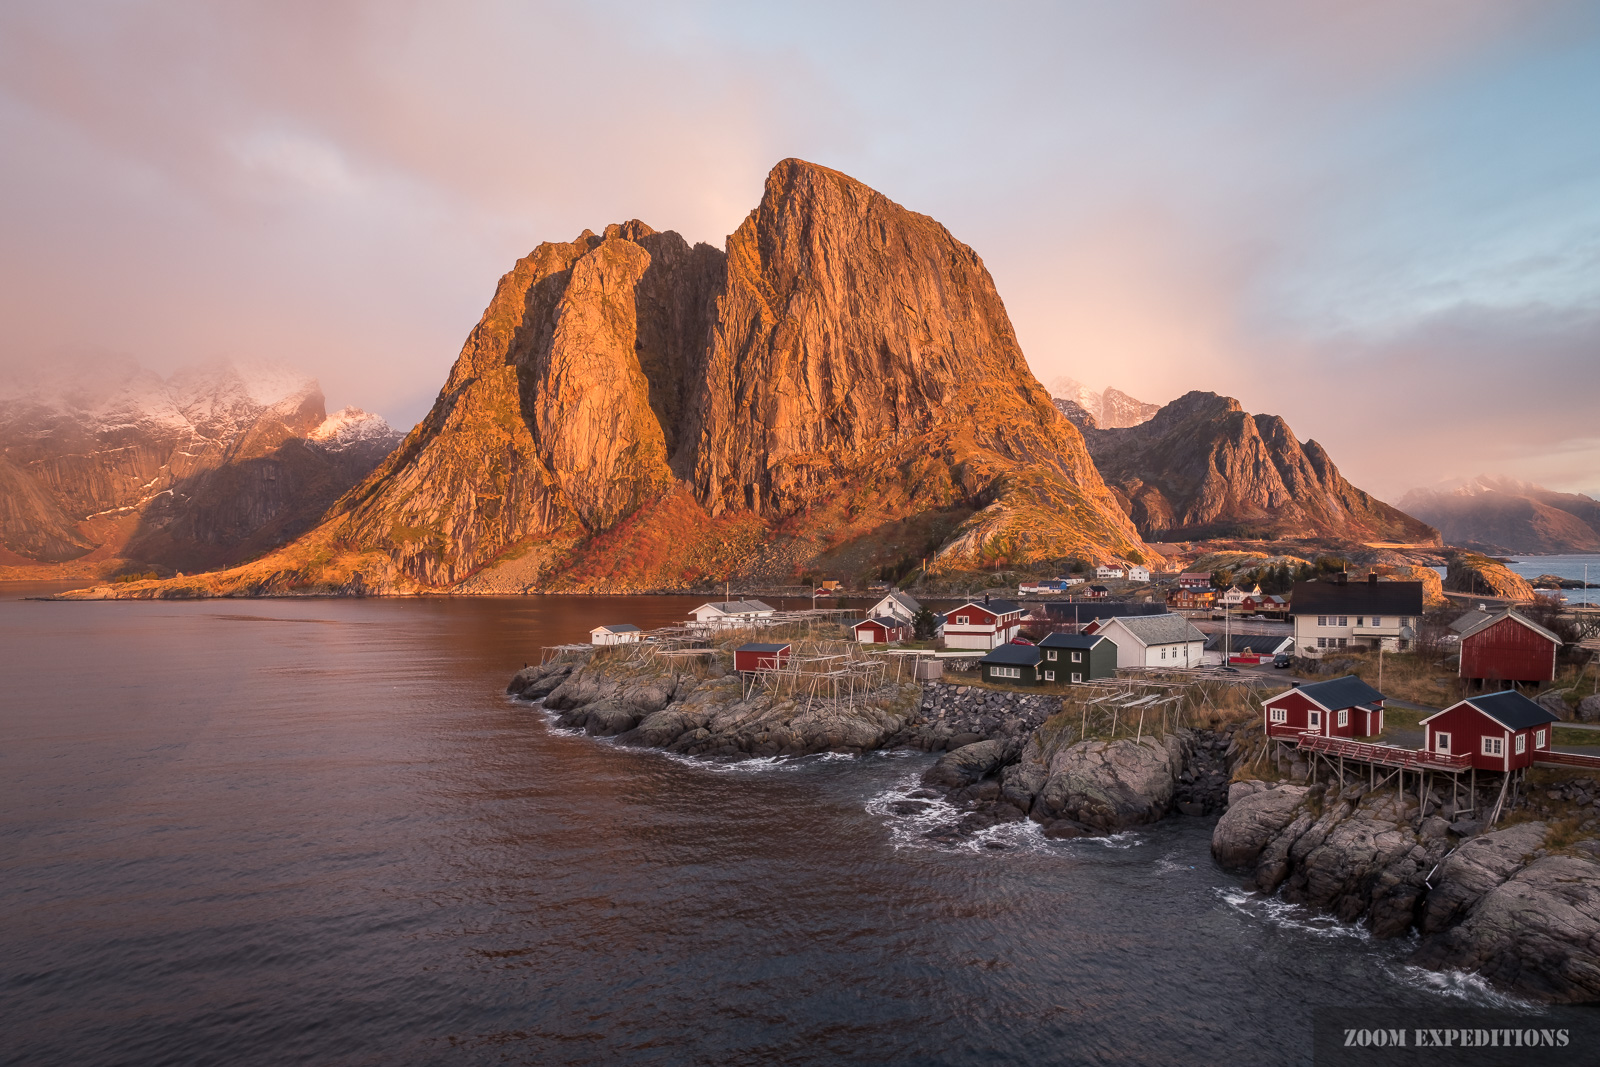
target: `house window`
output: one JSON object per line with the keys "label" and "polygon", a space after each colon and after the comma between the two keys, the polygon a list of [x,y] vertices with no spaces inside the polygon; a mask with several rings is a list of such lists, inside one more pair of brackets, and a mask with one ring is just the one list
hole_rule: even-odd
{"label": "house window", "polygon": [[1053,650],[1047,651],[1047,658],[1051,661],[1055,661],[1057,658],[1057,653]]}
{"label": "house window", "polygon": [[1349,625],[1347,616],[1340,616],[1338,619],[1338,625],[1341,627],[1345,627]]}
{"label": "house window", "polygon": [[1371,620],[1371,626],[1376,628],[1382,625],[1382,616],[1373,616]]}
{"label": "house window", "polygon": [[1347,646],[1347,639],[1342,637],[1337,639],[1337,647],[1343,648]]}
{"label": "house window", "polygon": [[1072,662],[1077,663],[1082,663],[1082,652],[1073,652],[1071,658]]}
{"label": "house window", "polygon": [[1050,670],[1044,671],[1044,677],[1046,681],[1055,681],[1055,672]]}
{"label": "house window", "polygon": [[1270,718],[1273,723],[1285,723],[1287,720],[1287,709],[1277,707],[1270,709]]}
{"label": "house window", "polygon": [[1541,729],[1536,732],[1536,748],[1544,748],[1546,745],[1546,730]]}
{"label": "house window", "polygon": [[1313,710],[1308,713],[1309,726],[1313,730],[1318,730],[1321,726],[1321,712],[1318,710]]}
{"label": "house window", "polygon": [[1075,683],[1081,682],[1083,679],[1081,673],[1073,673],[1071,676],[1071,680]]}
{"label": "house window", "polygon": [[1355,626],[1360,627],[1364,625],[1363,618],[1362,616],[1357,616]]}
{"label": "house window", "polygon": [[956,625],[968,625],[968,616],[963,615],[955,618]]}
{"label": "house window", "polygon": [[1497,737],[1484,737],[1482,740],[1482,754],[1490,756],[1504,756],[1504,751],[1503,738]]}
{"label": "house window", "polygon": [[1338,712],[1338,716],[1337,723],[1340,728],[1348,726],[1348,709],[1340,709]]}
{"label": "house window", "polygon": [[1163,647],[1160,654],[1160,658],[1163,660],[1167,658],[1167,650]]}
{"label": "house window", "polygon": [[1438,753],[1449,754],[1451,750],[1451,734],[1447,732],[1436,732],[1434,736],[1434,750]]}
{"label": "house window", "polygon": [[1328,626],[1328,616],[1322,615],[1317,616],[1317,626]]}
{"label": "house window", "polygon": [[1328,639],[1324,637],[1317,637],[1317,648],[1326,648],[1328,645]]}
{"label": "house window", "polygon": [[1520,755],[1526,752],[1527,746],[1527,736],[1524,732],[1516,735],[1516,753]]}

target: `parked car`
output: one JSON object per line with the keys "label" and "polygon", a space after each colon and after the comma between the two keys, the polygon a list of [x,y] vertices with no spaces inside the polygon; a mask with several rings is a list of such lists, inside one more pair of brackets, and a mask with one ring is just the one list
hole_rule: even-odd
{"label": "parked car", "polygon": [[1292,664],[1292,656],[1288,653],[1280,653],[1275,655],[1273,661],[1273,667],[1281,669],[1290,667]]}

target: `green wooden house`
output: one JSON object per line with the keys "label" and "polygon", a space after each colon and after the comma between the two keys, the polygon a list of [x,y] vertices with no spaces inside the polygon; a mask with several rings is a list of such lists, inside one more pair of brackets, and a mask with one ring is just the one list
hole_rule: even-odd
{"label": "green wooden house", "polygon": [[1005,685],[1037,685],[1040,681],[1039,665],[1041,658],[1040,649],[1032,645],[1006,643],[994,648],[979,660],[980,675],[984,681]]}
{"label": "green wooden house", "polygon": [[1044,638],[1038,646],[1039,658],[1036,668],[1040,681],[1046,683],[1079,683],[1108,678],[1115,678],[1117,667],[1117,645],[1104,635],[1076,635],[1053,633]]}

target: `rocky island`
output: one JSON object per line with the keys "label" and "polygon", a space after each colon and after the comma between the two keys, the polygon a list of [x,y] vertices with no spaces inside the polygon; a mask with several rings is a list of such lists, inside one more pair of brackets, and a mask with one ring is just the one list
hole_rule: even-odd
{"label": "rocky island", "polygon": [[1425,818],[1414,793],[1310,783],[1303,756],[1272,751],[1244,689],[1212,683],[1168,690],[1160,712],[1118,719],[1084,695],[1008,692],[976,684],[885,680],[870,692],[820,700],[801,687],[752,685],[732,669],[732,639],[716,638],[698,656],[658,657],[636,648],[570,652],[516,674],[507,691],[519,700],[539,702],[561,725],[628,744],[706,758],[796,756],[826,751],[858,754],[898,746],[941,754],[902,806],[910,810],[942,799],[956,805],[960,818],[929,836],[959,838],[1004,823],[1030,820],[1053,839],[1112,834],[1167,818],[1218,816],[1211,848],[1219,865],[1240,872],[1248,887],[1364,926],[1380,938],[1419,937],[1411,959],[1418,966],[1476,972],[1500,988],[1535,1001],[1600,1003],[1600,783],[1579,772],[1530,796],[1500,827],[1487,827],[1433,795]]}

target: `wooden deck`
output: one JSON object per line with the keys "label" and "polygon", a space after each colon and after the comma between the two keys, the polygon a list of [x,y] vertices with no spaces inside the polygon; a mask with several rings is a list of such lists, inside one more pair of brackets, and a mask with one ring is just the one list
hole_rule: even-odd
{"label": "wooden deck", "polygon": [[1572,766],[1595,770],[1600,770],[1600,756],[1556,751],[1546,751],[1535,755],[1535,764],[1546,765]]}
{"label": "wooden deck", "polygon": [[1468,769],[1472,763],[1470,754],[1445,754],[1394,746],[1361,742],[1306,733],[1300,733],[1297,739],[1300,748],[1327,756],[1345,758],[1387,767],[1454,772]]}

